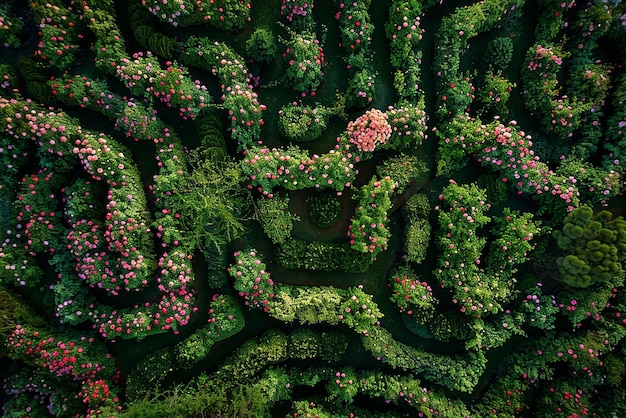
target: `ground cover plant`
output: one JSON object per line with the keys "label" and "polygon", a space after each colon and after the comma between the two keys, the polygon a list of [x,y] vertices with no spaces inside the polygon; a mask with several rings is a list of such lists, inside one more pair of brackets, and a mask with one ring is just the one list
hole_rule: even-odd
{"label": "ground cover plant", "polygon": [[0,345],[3,417],[82,416],[228,416],[535,417],[626,416],[626,230],[624,190],[626,151],[626,5],[619,1],[491,0],[402,0],[345,2],[340,0],[202,1],[176,0],[36,0],[0,5]]}

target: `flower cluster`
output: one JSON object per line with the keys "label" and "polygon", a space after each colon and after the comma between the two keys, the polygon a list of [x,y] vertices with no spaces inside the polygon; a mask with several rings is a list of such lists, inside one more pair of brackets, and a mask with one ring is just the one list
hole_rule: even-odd
{"label": "flower cluster", "polygon": [[379,144],[385,144],[392,134],[392,128],[388,121],[388,115],[377,109],[373,109],[367,111],[354,121],[349,122],[346,130],[349,137],[350,143],[355,144],[358,150],[372,153]]}
{"label": "flower cluster", "polygon": [[567,165],[554,171],[535,154],[531,136],[516,128],[516,122],[512,121],[506,126],[496,120],[488,125],[483,125],[477,120],[462,116],[453,120],[447,125],[446,130],[440,137],[440,169],[456,167],[466,155],[471,155],[483,165],[498,171],[502,174],[501,180],[515,188],[518,194],[526,194],[544,203],[546,209],[572,209],[580,204],[581,188],[587,189],[592,196],[598,196],[604,201],[620,191],[619,174],[611,170],[607,171],[579,164],[579,168],[572,170],[573,165]]}
{"label": "flower cluster", "polygon": [[391,288],[391,295],[390,299],[395,303],[400,313],[405,313],[409,315],[417,314],[422,321],[430,317],[434,311],[437,300],[433,297],[433,293],[430,285],[426,282],[420,281],[418,276],[412,272],[409,268],[404,267],[397,270],[389,277],[389,284]]}
{"label": "flower cluster", "polygon": [[406,148],[411,149],[422,144],[422,141],[428,137],[426,133],[427,127],[426,123],[427,117],[422,101],[416,104],[404,103],[393,106],[389,106],[385,113],[392,132],[387,142],[386,147],[394,149],[401,149]]}
{"label": "flower cluster", "polygon": [[390,3],[389,17],[385,26],[385,34],[390,43],[391,51],[391,64],[397,70],[394,77],[394,86],[399,97],[412,101],[418,98],[421,93],[419,85],[421,78],[422,53],[418,45],[423,35],[424,30],[420,28],[420,21],[422,13],[422,5],[418,2],[406,2],[402,0],[395,0]]}
{"label": "flower cluster", "polygon": [[365,253],[371,253],[373,257],[387,248],[387,244],[390,234],[387,225],[388,218],[387,213],[391,206],[391,195],[394,190],[394,181],[388,177],[378,180],[374,176],[369,184],[364,186],[360,191],[359,199],[359,204],[356,210],[347,234],[350,238],[350,245],[354,250]]}
{"label": "flower cluster", "polygon": [[228,109],[231,125],[230,129],[233,138],[237,141],[239,150],[244,150],[255,144],[260,136],[260,128],[263,124],[262,113],[267,107],[258,101],[258,94],[254,91],[250,81],[251,75],[245,65],[245,60],[226,44],[211,41],[206,38],[192,38],[187,43],[183,54],[181,58],[190,65],[197,66],[211,72],[219,78],[223,95],[224,107]]}
{"label": "flower cluster", "polygon": [[141,52],[133,54],[132,60],[127,58],[122,58],[121,63],[117,65],[117,77],[121,79],[134,95],[150,98],[155,97],[169,107],[178,108],[180,116],[184,119],[190,118],[194,119],[205,105],[205,101],[210,97],[206,91],[206,87],[197,80],[193,82],[190,80],[186,69],[170,61],[166,62],[166,69],[161,68],[160,64],[148,50],[145,54]]}
{"label": "flower cluster", "polygon": [[340,291],[342,294],[351,295],[343,301],[339,308],[339,320],[352,328],[358,333],[367,336],[370,329],[379,324],[379,320],[384,316],[373,299],[372,295],[368,294],[363,291],[363,285],[349,288],[344,291]]}
{"label": "flower cluster", "polygon": [[98,392],[100,396],[94,397],[81,392],[79,396],[85,403],[89,402],[91,409],[96,408],[106,403],[116,406],[118,399],[110,389],[107,381],[111,376],[114,365],[109,353],[104,353],[104,347],[92,338],[82,336],[68,341],[57,337],[47,332],[34,329],[28,326],[17,325],[8,339],[8,345],[15,355],[57,377],[69,377],[73,380],[82,381],[84,386],[90,387],[99,386],[107,391]]}
{"label": "flower cluster", "polygon": [[295,16],[306,16],[311,14],[314,6],[314,0],[282,0],[282,3],[280,9],[281,16],[285,16],[288,21],[291,22],[293,21]]}
{"label": "flower cluster", "polygon": [[0,44],[6,47],[18,48],[22,43],[20,36],[24,26],[21,20],[10,15],[8,5],[0,6]]}
{"label": "flower cluster", "polygon": [[400,0],[395,0],[391,2],[389,19],[385,25],[385,33],[390,42],[391,52],[391,64],[398,69],[411,67],[415,58],[415,52],[422,37],[423,29],[420,28],[422,10],[421,9],[421,4],[407,2]]}
{"label": "flower cluster", "polygon": [[290,32],[290,38],[282,41],[288,46],[283,54],[283,58],[287,61],[288,65],[286,76],[289,84],[296,90],[302,92],[313,92],[318,89],[324,79],[324,71],[325,63],[323,50],[318,41],[314,33],[305,31],[300,33]]}
{"label": "flower cluster", "polygon": [[142,3],[150,12],[160,20],[168,23],[175,27],[195,25],[206,23],[210,24],[220,29],[231,31],[243,28],[250,18],[250,14],[251,4],[242,0],[230,0],[217,2],[210,0],[193,1],[185,0],[144,0]]}
{"label": "flower cluster", "polygon": [[270,309],[270,301],[275,297],[274,281],[270,278],[270,274],[266,271],[266,267],[253,248],[242,252],[235,252],[234,255],[236,262],[228,270],[230,274],[235,280],[235,288],[245,300],[245,305],[262,309],[267,313]]}
{"label": "flower cluster", "polygon": [[39,21],[39,29],[41,38],[38,43],[35,55],[51,65],[62,70],[68,69],[75,65],[79,49],[79,43],[83,36],[79,27],[81,25],[82,15],[72,8],[65,5],[61,2],[52,1],[46,3],[40,2],[32,4],[32,9],[35,14],[35,18]]}
{"label": "flower cluster", "polygon": [[341,33],[341,41],[340,46],[346,49],[349,53],[354,55],[363,54],[369,54],[374,26],[371,21],[368,10],[372,0],[362,0],[344,3],[339,1],[339,12],[334,16],[339,22]]}
{"label": "flower cluster", "polygon": [[265,195],[272,197],[274,188],[281,187],[291,190],[297,190],[308,187],[319,189],[329,188],[341,192],[345,187],[349,187],[355,179],[357,173],[354,164],[360,160],[359,156],[349,152],[345,154],[332,150],[320,156],[316,155],[309,156],[307,152],[295,147],[284,149],[253,147],[246,151],[246,157],[242,162],[242,169],[251,182],[249,188],[255,187]]}

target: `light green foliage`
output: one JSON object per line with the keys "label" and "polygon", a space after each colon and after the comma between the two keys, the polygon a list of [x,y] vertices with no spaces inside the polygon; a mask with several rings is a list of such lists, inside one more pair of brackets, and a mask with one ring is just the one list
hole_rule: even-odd
{"label": "light green foliage", "polygon": [[199,329],[186,339],[176,345],[174,349],[175,355],[175,359],[178,364],[179,368],[190,368],[200,361],[207,357],[215,344],[220,341],[234,335],[243,329],[245,323],[242,311],[237,301],[233,296],[225,295],[216,295],[215,300],[211,302],[209,310],[209,324]]}
{"label": "light green foliage", "polygon": [[390,177],[395,183],[395,189],[396,193],[401,194],[407,189],[415,183],[419,186],[428,180],[430,170],[421,158],[416,156],[403,156],[405,155],[387,159],[377,166],[376,170],[379,178]]}
{"label": "light green foliage", "polygon": [[405,222],[404,259],[411,262],[420,263],[425,259],[430,241],[431,229],[432,229],[428,218],[430,210],[430,205],[427,196],[422,193],[412,195],[402,206],[402,212]]}
{"label": "light green foliage", "polygon": [[293,102],[283,107],[279,112],[278,128],[282,136],[291,141],[298,142],[308,142],[313,141],[319,138],[327,127],[328,122],[335,109],[325,107],[319,104],[313,107]]}
{"label": "light green foliage", "polygon": [[582,206],[575,209],[564,218],[564,224],[562,230],[553,231],[553,236],[556,240],[558,245],[563,251],[563,256],[556,259],[562,280],[568,285],[578,287],[586,287],[597,282],[606,282],[614,278],[623,276],[623,263],[626,258],[626,222],[621,216],[616,218],[608,211],[602,211],[594,215],[593,209],[587,206]]}
{"label": "light green foliage", "polygon": [[289,198],[276,195],[271,199],[263,197],[257,200],[258,214],[259,220],[265,233],[271,240],[274,244],[284,244],[291,236],[291,232],[293,228],[293,221],[300,221],[299,217],[293,214],[289,210]]}
{"label": "light green foliage", "polygon": [[468,393],[472,391],[485,368],[486,360],[482,352],[471,352],[462,356],[444,356],[430,353],[402,343],[394,339],[389,331],[380,327],[373,327],[369,333],[361,338],[364,347],[376,357],[393,367],[409,370],[413,373],[422,373],[425,377],[434,379],[440,384],[452,390],[456,390]]}
{"label": "light green foliage", "polygon": [[383,316],[372,296],[364,292],[360,286],[346,289],[340,289],[332,287],[311,287],[307,288],[281,285],[271,304],[270,314],[274,317],[285,322],[292,322],[296,321],[303,324],[309,324],[326,323],[332,325],[343,323],[357,332],[366,334]]}
{"label": "light green foliage", "polygon": [[246,51],[249,56],[255,60],[262,62],[270,62],[274,59],[277,52],[278,45],[277,45],[275,37],[269,29],[265,28],[257,28],[246,42]]}
{"label": "light green foliage", "polygon": [[189,153],[189,161],[194,170],[190,174],[174,170],[169,176],[171,188],[175,193],[170,196],[172,209],[175,213],[179,213],[185,230],[189,231],[184,238],[192,247],[196,245],[203,247],[213,246],[218,247],[243,235],[245,228],[242,221],[247,216],[244,212],[246,205],[246,196],[241,187],[241,173],[238,163],[230,160],[217,161],[210,158],[205,159],[201,153]]}

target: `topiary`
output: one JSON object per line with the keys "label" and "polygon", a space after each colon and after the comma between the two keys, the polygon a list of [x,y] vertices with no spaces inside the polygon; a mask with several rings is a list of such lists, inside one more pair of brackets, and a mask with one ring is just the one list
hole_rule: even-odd
{"label": "topiary", "polygon": [[274,35],[269,29],[263,28],[257,28],[246,42],[246,51],[250,58],[260,62],[270,62],[274,59],[277,52],[277,44]]}
{"label": "topiary", "polygon": [[626,258],[626,221],[620,216],[614,219],[609,211],[604,210],[594,215],[593,209],[587,206],[582,206],[570,212],[565,218],[562,230],[554,230],[553,235],[558,245],[564,252],[563,256],[557,258],[558,269],[562,279],[566,284],[576,287],[586,287],[598,282],[604,282],[624,276],[623,263]]}

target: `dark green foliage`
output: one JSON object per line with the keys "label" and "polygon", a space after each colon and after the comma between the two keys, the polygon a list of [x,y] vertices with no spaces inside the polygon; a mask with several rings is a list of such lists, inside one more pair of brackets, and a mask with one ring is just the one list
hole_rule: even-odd
{"label": "dark green foliage", "polygon": [[408,199],[405,202],[402,207],[402,211],[404,215],[407,219],[422,218],[427,218],[431,211],[431,207],[427,195],[423,193],[418,193],[413,195]]}
{"label": "dark green foliage", "polygon": [[24,56],[20,56],[17,63],[17,69],[24,82],[28,94],[38,103],[50,103],[52,97],[51,90],[47,83],[48,77],[44,74],[44,70],[42,64]]}
{"label": "dark green foliage", "polygon": [[504,70],[508,67],[513,55],[513,40],[509,37],[498,37],[489,42],[485,57],[486,61],[496,70]]}
{"label": "dark green foliage", "polygon": [[427,195],[420,193],[411,196],[402,206],[402,212],[405,224],[404,251],[404,259],[411,262],[420,263],[425,259],[430,240],[431,230],[432,229],[428,219],[431,210]]}
{"label": "dark green foliage", "polygon": [[318,242],[307,242],[293,239],[289,241],[279,249],[277,256],[279,262],[285,269],[304,269],[324,271],[342,271],[350,273],[360,273],[365,272],[373,261],[370,253],[359,253],[355,251],[347,244],[342,244]]}
{"label": "dark green foliage", "polygon": [[334,224],[341,216],[341,204],[337,197],[329,193],[323,193],[311,198],[307,206],[309,218],[312,224],[320,228],[327,228]]}
{"label": "dark green foliage", "polygon": [[626,258],[626,222],[621,216],[616,218],[608,211],[602,211],[594,215],[593,209],[587,206],[581,206],[568,214],[565,218],[562,230],[557,230],[552,233],[559,247],[563,252],[563,256],[557,258],[557,263],[562,280],[569,285],[577,287],[586,287],[597,282],[604,282],[623,276],[623,263]]}
{"label": "dark green foliage", "polygon": [[135,401],[140,399],[153,388],[158,387],[170,372],[174,370],[175,366],[175,360],[173,348],[169,347],[164,349],[156,350],[151,353],[140,362],[127,379],[126,386],[126,396],[128,400]]}
{"label": "dark green foliage", "polygon": [[472,321],[472,319],[456,311],[444,311],[442,312],[435,312],[433,319],[426,324],[431,335],[441,341],[448,341],[453,338],[465,340],[471,337],[473,332],[469,325]]}
{"label": "dark green foliage", "polygon": [[156,55],[166,58],[173,56],[177,49],[177,44],[176,40],[160,33],[156,32],[152,26],[142,25],[134,28],[134,33],[138,43],[145,47]]}
{"label": "dark green foliage", "polygon": [[275,58],[278,47],[275,36],[273,34],[268,28],[257,28],[246,42],[246,51],[249,56],[256,61],[269,63]]}
{"label": "dark green foliage", "polygon": [[491,204],[497,204],[502,202],[507,199],[508,193],[508,188],[506,183],[501,181],[494,181],[493,176],[485,174],[478,176],[477,185],[481,188],[486,190],[487,198]]}

